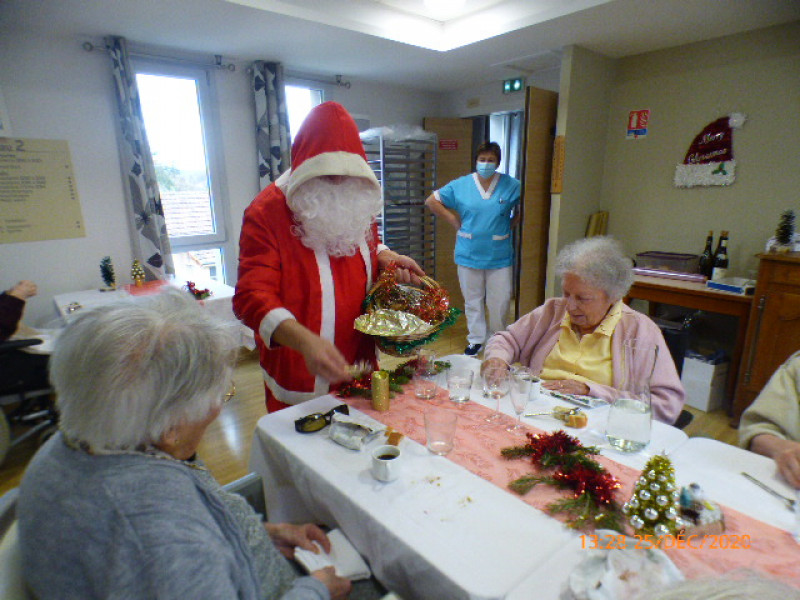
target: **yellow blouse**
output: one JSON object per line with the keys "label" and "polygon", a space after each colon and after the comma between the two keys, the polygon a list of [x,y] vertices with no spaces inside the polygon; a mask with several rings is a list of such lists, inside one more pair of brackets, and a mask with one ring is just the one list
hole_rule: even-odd
{"label": "yellow blouse", "polygon": [[564,316],[560,325],[561,329],[558,341],[544,361],[541,377],[546,380],[559,379],[573,379],[587,383],[592,382],[608,386],[613,385],[613,371],[611,351],[611,340],[614,330],[622,315],[622,302],[618,301],[611,308],[593,333],[579,336],[573,329],[568,312]]}

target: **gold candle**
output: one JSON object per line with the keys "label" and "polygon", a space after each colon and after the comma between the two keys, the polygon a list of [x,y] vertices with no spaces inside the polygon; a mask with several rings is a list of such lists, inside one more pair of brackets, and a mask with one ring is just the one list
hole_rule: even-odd
{"label": "gold candle", "polygon": [[390,402],[389,375],[387,371],[382,370],[378,371],[373,371],[371,379],[372,407],[378,411],[388,411],[390,407]]}

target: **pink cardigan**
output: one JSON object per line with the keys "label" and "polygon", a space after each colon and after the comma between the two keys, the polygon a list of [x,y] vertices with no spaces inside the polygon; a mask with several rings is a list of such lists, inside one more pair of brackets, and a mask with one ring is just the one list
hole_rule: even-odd
{"label": "pink cardigan", "polygon": [[[659,346],[658,356],[651,380],[651,391],[654,418],[672,425],[679,415],[685,400],[685,393],[670,353],[658,326],[647,316],[623,305],[622,316],[615,329],[612,338],[612,363],[614,388],[594,383],[589,384],[589,395],[613,401],[622,378],[623,342],[633,338]],[[487,343],[484,359],[499,358],[510,364],[516,362],[527,365],[536,372],[541,371],[545,360],[557,342],[560,334],[560,325],[566,310],[564,298],[552,298],[508,327],[505,331],[498,332]],[[636,365],[637,376],[646,376],[647,365]]]}

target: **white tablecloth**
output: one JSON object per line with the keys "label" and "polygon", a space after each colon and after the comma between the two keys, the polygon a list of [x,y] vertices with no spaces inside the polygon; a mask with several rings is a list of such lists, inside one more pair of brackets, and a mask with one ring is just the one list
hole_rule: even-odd
{"label": "white tablecloth", "polygon": [[[241,345],[251,350],[255,348],[254,334],[250,329],[242,324],[233,313],[232,300],[235,288],[209,279],[208,281],[196,283],[199,289],[209,289],[213,294],[202,301],[203,305],[220,319],[240,325]],[[130,295],[123,287],[112,291],[103,291],[96,289],[65,293],[54,296],[54,301],[59,314],[67,322],[81,310],[114,301],[117,297]],[[182,287],[176,282],[172,282],[177,287]]]}
{"label": "white tablecloth", "polygon": [[[270,521],[315,521],[338,526],[367,560],[376,576],[390,589],[407,599],[505,598],[515,586],[577,536],[574,532],[503,490],[445,458],[432,455],[424,447],[408,439],[402,440],[403,472],[397,481],[386,484],[375,481],[369,471],[369,451],[355,452],[329,441],[326,429],[314,434],[297,434],[294,429],[294,420],[315,411],[325,411],[341,402],[332,396],[325,396],[263,417],[258,423],[252,448],[251,469],[263,477]],[[374,440],[370,449],[382,442]]]}

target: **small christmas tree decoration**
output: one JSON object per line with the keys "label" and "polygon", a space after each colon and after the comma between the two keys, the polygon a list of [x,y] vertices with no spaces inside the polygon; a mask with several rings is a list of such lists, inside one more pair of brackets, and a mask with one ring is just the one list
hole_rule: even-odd
{"label": "small christmas tree decoration", "polygon": [[106,288],[114,290],[116,287],[116,282],[114,268],[110,256],[104,256],[100,263],[101,276]]}
{"label": "small christmas tree decoration", "polygon": [[775,234],[776,241],[783,248],[789,249],[793,246],[795,229],[795,213],[791,210],[786,210],[781,215]]}
{"label": "small christmas tree decoration", "polygon": [[139,260],[135,259],[132,264],[131,271],[131,277],[135,285],[138,287],[143,286],[145,278],[145,273],[143,268]]}
{"label": "small christmas tree decoration", "polygon": [[659,455],[651,458],[646,464],[638,481],[635,486],[630,500],[623,505],[622,510],[632,528],[637,535],[650,534],[658,537],[676,534],[681,526],[679,519],[679,493],[676,487],[674,471],[670,460],[664,456]]}

